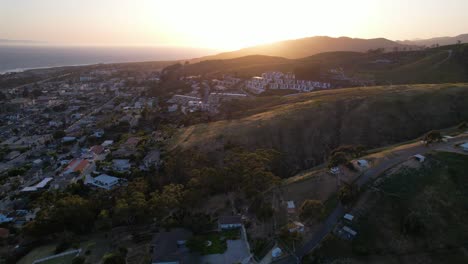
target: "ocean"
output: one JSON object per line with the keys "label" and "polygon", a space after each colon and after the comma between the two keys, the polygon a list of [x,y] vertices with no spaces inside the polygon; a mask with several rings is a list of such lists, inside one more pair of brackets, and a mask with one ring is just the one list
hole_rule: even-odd
{"label": "ocean", "polygon": [[207,55],[215,54],[220,51],[207,49],[193,48],[169,47],[107,47],[101,46],[97,47],[83,46],[45,46],[33,45],[29,46],[23,45],[18,46],[6,45],[0,45],[0,73],[16,71],[16,72],[28,69],[64,66],[87,65],[91,64],[104,63],[136,62],[149,61],[178,60],[194,58]]}

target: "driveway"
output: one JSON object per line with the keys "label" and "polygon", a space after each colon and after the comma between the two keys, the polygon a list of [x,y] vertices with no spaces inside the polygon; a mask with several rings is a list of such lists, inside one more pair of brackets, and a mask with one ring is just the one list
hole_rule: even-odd
{"label": "driveway", "polygon": [[200,264],[208,264],[206,263],[215,264],[225,264],[242,263],[242,261],[250,256],[250,253],[247,246],[243,240],[227,240],[227,251],[222,254],[215,254],[203,256],[201,258]]}

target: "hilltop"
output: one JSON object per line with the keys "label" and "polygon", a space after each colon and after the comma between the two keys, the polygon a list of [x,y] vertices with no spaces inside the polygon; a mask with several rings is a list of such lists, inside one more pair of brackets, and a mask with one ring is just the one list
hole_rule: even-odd
{"label": "hilltop", "polygon": [[457,36],[451,37],[440,37],[425,39],[408,40],[402,41],[397,41],[398,43],[406,45],[428,46],[437,45],[451,45],[455,44],[459,41],[462,43],[468,43],[468,34],[462,34]]}
{"label": "hilltop", "polygon": [[384,38],[366,39],[343,37],[335,38],[324,36],[317,36],[315,37],[311,37],[292,40],[288,40],[262,45],[245,48],[236,51],[226,52],[211,56],[202,57],[194,60],[195,61],[229,59],[252,55],[262,55],[282,57],[293,59],[306,57],[325,52],[340,51],[366,52],[370,49],[384,48],[390,50],[396,47],[401,48],[409,48],[410,46],[405,44],[401,44]]}
{"label": "hilltop", "polygon": [[240,145],[250,149],[263,148],[273,148],[283,153],[285,165],[292,171],[308,168],[322,163],[331,150],[341,145],[354,144],[361,144],[371,148],[388,145],[417,137],[430,130],[454,125],[468,119],[468,84],[443,84],[441,85],[415,85],[366,87],[331,90],[284,97],[264,97],[245,100],[230,108],[232,119],[190,126],[180,130],[172,143],[172,149],[191,149],[196,148],[205,152],[222,153],[226,145]]}
{"label": "hilltop", "polygon": [[330,69],[342,69],[347,77],[362,80],[373,80],[377,84],[439,83],[454,82],[468,82],[468,44],[447,46],[422,50],[387,52],[389,53],[339,51],[322,53],[299,59],[291,59],[261,55],[253,55],[230,59],[215,59],[184,65],[180,73],[186,75],[202,75],[212,77],[217,77],[225,74],[229,74],[244,78],[249,78],[267,71],[294,72],[299,79],[323,79]]}

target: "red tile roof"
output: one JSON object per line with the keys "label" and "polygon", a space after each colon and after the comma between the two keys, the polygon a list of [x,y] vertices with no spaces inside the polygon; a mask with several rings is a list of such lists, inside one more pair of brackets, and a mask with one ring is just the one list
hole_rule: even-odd
{"label": "red tile roof", "polygon": [[94,145],[96,146],[92,146],[90,149],[90,151],[97,155],[102,154],[104,151],[104,147],[100,145]]}

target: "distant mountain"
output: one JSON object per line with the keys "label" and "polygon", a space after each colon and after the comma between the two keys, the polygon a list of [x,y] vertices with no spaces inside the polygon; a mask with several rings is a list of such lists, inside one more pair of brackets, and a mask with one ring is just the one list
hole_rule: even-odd
{"label": "distant mountain", "polygon": [[252,55],[264,55],[282,57],[292,59],[302,58],[314,55],[320,53],[338,51],[345,51],[364,52],[370,49],[384,48],[388,50],[398,47],[399,48],[408,47],[408,45],[398,43],[384,38],[368,39],[364,39],[344,37],[335,38],[324,36],[318,36],[291,40],[287,40],[269,44],[250,47],[241,49],[236,51],[221,53],[216,55],[199,58],[193,61],[197,61],[223,59],[229,59]]}
{"label": "distant mountain", "polygon": [[45,43],[45,42],[30,40],[20,40],[4,39],[0,39],[0,44],[41,44]]}
{"label": "distant mountain", "polygon": [[447,45],[451,45],[455,44],[459,41],[461,41],[461,43],[468,43],[468,34],[463,34],[453,37],[441,37],[426,39],[409,40],[401,41],[397,41],[399,44],[408,45],[426,46],[430,47],[430,46],[438,44],[441,46]]}

